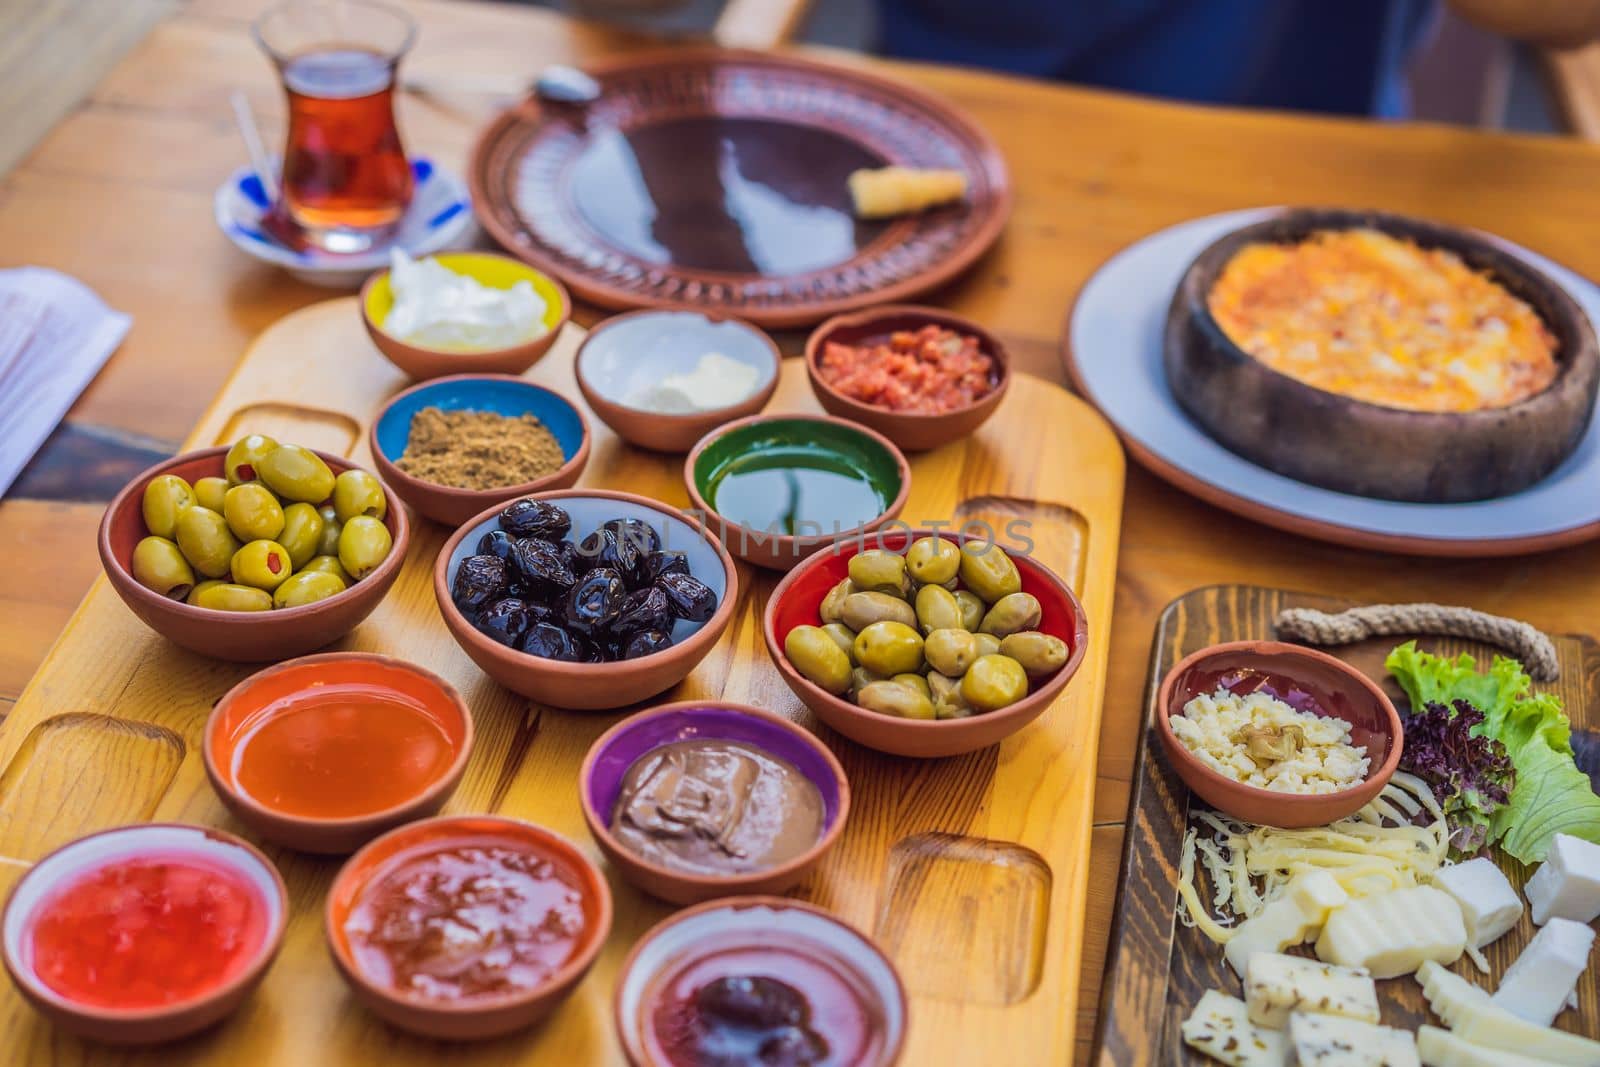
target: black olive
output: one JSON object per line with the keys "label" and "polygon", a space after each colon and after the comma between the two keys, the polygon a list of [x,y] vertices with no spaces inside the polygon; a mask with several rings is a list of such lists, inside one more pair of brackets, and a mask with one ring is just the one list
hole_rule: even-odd
{"label": "black olive", "polygon": [[620,658],[627,659],[634,659],[661,651],[671,646],[672,640],[668,632],[660,630],[647,630],[636,633],[629,637],[622,647]]}
{"label": "black olive", "polygon": [[714,980],[699,988],[694,994],[696,1006],[704,1015],[753,1027],[774,1028],[785,1026],[803,1026],[809,1021],[810,1007],[804,995],[783,981],[765,976],[730,975]]}
{"label": "black olive", "polygon": [[585,648],[581,646],[575,636],[559,626],[548,622],[536,622],[528,630],[522,640],[520,647],[523,652],[543,658],[571,662],[583,662]]}
{"label": "black olive", "polygon": [[620,571],[613,567],[605,566],[592,568],[585,573],[584,577],[600,576],[612,578],[625,584],[624,578]]}
{"label": "black olive", "polygon": [[560,540],[554,544],[558,553],[574,575],[578,575],[589,569],[588,563],[580,555],[575,544],[569,540]]}
{"label": "black olive", "polygon": [[611,633],[621,637],[645,630],[660,630],[670,632],[673,625],[671,610],[665,594],[658,588],[652,586],[628,593],[623,601],[618,614],[609,627]]}
{"label": "black olive", "polygon": [[508,568],[505,561],[493,555],[477,555],[464,558],[458,566],[452,585],[452,600],[465,615],[472,617],[484,607],[505,595],[509,582]]}
{"label": "black olive", "polygon": [[492,530],[481,537],[477,546],[477,553],[481,555],[492,555],[502,559],[508,559],[511,554],[514,541],[512,537],[503,530]]}
{"label": "black olive", "polygon": [[605,521],[601,528],[609,530],[620,540],[630,540],[641,554],[647,555],[659,551],[661,547],[661,539],[656,529],[641,519],[633,518],[619,518]]}
{"label": "black olive", "polygon": [[546,502],[527,499],[522,499],[513,502],[500,512],[498,520],[500,528],[515,537],[534,537],[553,542],[565,537],[571,527],[571,518],[562,508]]}
{"label": "black olive", "polygon": [[676,617],[695,622],[703,622],[711,618],[717,607],[717,598],[715,593],[701,581],[687,574],[667,573],[655,579],[655,587],[661,589],[666,596],[672,612]]}
{"label": "black olive", "polygon": [[572,586],[577,578],[567,566],[555,546],[546,541],[530,537],[517,539],[513,546],[511,562],[522,582],[536,599],[559,596]]}
{"label": "black olive", "polygon": [[691,574],[685,552],[673,550],[671,551],[656,551],[646,558],[646,567],[650,580],[653,581],[664,574],[673,573],[687,575]]}
{"label": "black olive", "polygon": [[479,631],[506,646],[516,649],[535,619],[523,600],[506,597],[491,604],[480,612],[474,623]]}
{"label": "black olive", "polygon": [[631,589],[648,582],[648,576],[642,565],[644,557],[637,546],[631,539],[618,537],[613,530],[602,528],[588,535],[577,546],[578,555],[589,561],[589,568],[608,567],[617,571],[622,577],[625,584]]}
{"label": "black olive", "polygon": [[616,617],[622,606],[626,591],[621,581],[608,574],[591,572],[573,585],[564,602],[563,623],[578,634],[587,635],[603,632]]}

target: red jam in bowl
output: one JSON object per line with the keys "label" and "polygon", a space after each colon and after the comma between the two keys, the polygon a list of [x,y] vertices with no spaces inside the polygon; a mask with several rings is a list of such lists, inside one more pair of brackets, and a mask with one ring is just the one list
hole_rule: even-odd
{"label": "red jam in bowl", "polygon": [[562,864],[529,849],[511,847],[499,840],[434,845],[402,854],[363,888],[344,926],[354,964],[370,981],[425,1000],[455,1002],[522,993],[539,987],[574,956],[590,921],[577,877]]}
{"label": "red jam in bowl", "polygon": [[199,855],[173,851],[123,857],[69,876],[40,902],[31,918],[27,939],[33,970],[42,984],[66,999],[86,1005],[117,1010],[149,1009],[188,1001],[218,990],[243,973],[257,957],[269,935],[269,907],[250,878],[224,863]]}

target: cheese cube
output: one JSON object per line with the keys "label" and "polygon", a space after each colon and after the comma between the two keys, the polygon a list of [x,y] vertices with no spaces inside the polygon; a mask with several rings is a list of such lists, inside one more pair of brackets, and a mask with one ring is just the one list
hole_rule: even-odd
{"label": "cheese cube", "polygon": [[1432,883],[1455,899],[1462,912],[1470,945],[1481,948],[1502,936],[1516,925],[1523,912],[1522,901],[1503,872],[1489,858],[1479,857],[1463,863],[1443,867],[1433,874]]}
{"label": "cheese cube", "polygon": [[1417,1050],[1425,1067],[1550,1067],[1549,1061],[1512,1053],[1502,1049],[1485,1047],[1466,1041],[1458,1035],[1436,1027],[1423,1025],[1416,1035]]}
{"label": "cheese cube", "polygon": [[1421,1067],[1415,1040],[1409,1032],[1352,1019],[1296,1012],[1290,1017],[1289,1032],[1299,1067]]}
{"label": "cheese cube", "polygon": [[1568,1032],[1536,1025],[1511,1014],[1495,1004],[1487,991],[1429,960],[1416,973],[1432,1011],[1450,1027],[1456,1037],[1483,1048],[1503,1050],[1565,1067],[1600,1067],[1600,1043]]}
{"label": "cheese cube", "polygon": [[1244,990],[1251,1021],[1259,1026],[1280,1030],[1287,1024],[1291,1011],[1340,1016],[1376,1023],[1380,1019],[1375,983],[1365,972],[1305,958],[1258,951],[1248,959]]}
{"label": "cheese cube", "polygon": [[1319,928],[1325,923],[1329,914],[1335,909],[1347,903],[1350,898],[1334,876],[1327,871],[1318,869],[1304,872],[1294,877],[1285,888],[1285,895],[1295,902],[1305,916],[1308,925]]}
{"label": "cheese cube", "polygon": [[1231,1067],[1287,1067],[1289,1046],[1285,1033],[1255,1027],[1249,1022],[1247,1006],[1238,999],[1215,990],[1207,990],[1180,1030],[1186,1044]]}
{"label": "cheese cube", "polygon": [[1546,859],[1525,886],[1533,921],[1542,926],[1553,916],[1588,924],[1600,915],[1600,845],[1566,834],[1556,834],[1552,841]]}
{"label": "cheese cube", "polygon": [[1446,964],[1453,963],[1465,951],[1466,931],[1460,908],[1450,895],[1429,885],[1396,890],[1352,901],[1331,914],[1315,946],[1318,958],[1349,967],[1365,968],[1376,978],[1389,978],[1414,972],[1426,959]]}
{"label": "cheese cube", "polygon": [[1549,1026],[1567,1003],[1587,965],[1589,952],[1595,939],[1594,931],[1585,924],[1562,918],[1552,918],[1538,933],[1507,970],[1493,998],[1494,1003],[1514,1015],[1541,1026]]}

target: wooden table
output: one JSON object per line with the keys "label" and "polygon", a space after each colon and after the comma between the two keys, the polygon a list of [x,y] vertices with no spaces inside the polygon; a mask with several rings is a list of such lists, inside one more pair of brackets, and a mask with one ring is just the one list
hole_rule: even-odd
{"label": "wooden table", "polygon": [[[282,121],[274,76],[247,37],[246,24],[261,0],[192,0],[124,60],[0,187],[0,244],[6,262],[53,266],[79,277],[136,319],[132,332],[18,494],[0,504],[0,557],[14,562],[0,594],[0,702],[17,695],[95,572],[93,532],[104,498],[154,451],[181,440],[255,333],[287,312],[329,295],[246,259],[211,225],[211,192],[242,156],[225,94],[241,85],[269,127]],[[1078,286],[1114,251],[1143,234],[1195,215],[1279,201],[1374,206],[1483,227],[1600,276],[1600,149],[1571,141],[1179,106],[953,69],[887,63],[838,53],[828,57],[890,73],[947,96],[990,130],[1009,159],[1018,193],[1015,215],[1000,245],[972,273],[931,298],[987,322],[1008,343],[1021,368],[1062,380],[1056,340]],[[1080,1004],[1080,1049],[1092,1033],[1151,634],[1161,607],[1191,588],[1217,582],[1250,582],[1365,599],[1437,599],[1520,616],[1551,630],[1592,630],[1600,579],[1600,549],[1583,547],[1521,560],[1429,562],[1350,551],[1290,537],[1210,509],[1134,468],[1129,473],[1107,704],[1101,742],[1090,907]],[[513,86],[544,65],[651,45],[650,40],[520,7],[417,0],[422,36],[407,68],[415,74],[502,77]],[[464,95],[457,106],[405,98],[400,121],[410,146],[458,167],[494,103]]]}

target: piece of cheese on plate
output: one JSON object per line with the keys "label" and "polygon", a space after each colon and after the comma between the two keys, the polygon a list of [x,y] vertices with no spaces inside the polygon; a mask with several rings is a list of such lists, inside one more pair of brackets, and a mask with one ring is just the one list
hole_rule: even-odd
{"label": "piece of cheese on plate", "polygon": [[1295,876],[1285,888],[1284,893],[1256,915],[1240,924],[1225,946],[1225,957],[1239,977],[1244,978],[1250,956],[1258,952],[1277,953],[1314,935],[1331,912],[1347,902],[1349,897],[1330,873],[1316,870]]}
{"label": "piece of cheese on plate", "polygon": [[1420,967],[1416,976],[1433,1013],[1445,1022],[1457,1037],[1484,1048],[1497,1049],[1569,1067],[1600,1067],[1600,1043],[1571,1033],[1530,1023],[1494,1004],[1487,990],[1429,960]]}
{"label": "piece of cheese on plate", "polygon": [[920,211],[930,207],[961,200],[967,189],[966,175],[960,170],[889,166],[876,169],[859,169],[846,178],[856,216],[863,219],[885,218]]}
{"label": "piece of cheese on plate", "polygon": [[1433,1026],[1423,1025],[1416,1034],[1416,1043],[1422,1064],[1426,1067],[1551,1067],[1550,1061],[1510,1052],[1503,1049],[1484,1047],[1468,1041],[1453,1033]]}
{"label": "piece of cheese on plate", "polygon": [[1461,910],[1466,927],[1469,946],[1482,948],[1502,936],[1515,926],[1524,911],[1522,901],[1506,876],[1493,861],[1485,857],[1478,857],[1462,863],[1442,867],[1433,874],[1432,883],[1455,899]]}
{"label": "piece of cheese on plate", "polygon": [[1566,834],[1556,834],[1552,840],[1546,859],[1524,886],[1534,923],[1541,926],[1555,916],[1587,924],[1600,916],[1600,845]]}
{"label": "piece of cheese on plate", "polygon": [[1298,1067],[1421,1067],[1414,1038],[1409,1032],[1354,1019],[1296,1012],[1290,1016],[1289,1032]]}
{"label": "piece of cheese on plate", "polygon": [[1376,978],[1390,978],[1414,972],[1427,959],[1450,965],[1462,955],[1466,942],[1466,929],[1460,908],[1449,894],[1430,886],[1417,886],[1353,900],[1331,913],[1314,948],[1318,957],[1328,962],[1366,969]]}
{"label": "piece of cheese on plate", "polygon": [[1495,1004],[1515,1015],[1542,1026],[1549,1026],[1566,1005],[1587,965],[1589,953],[1595,938],[1594,930],[1582,923],[1562,918],[1553,918],[1538,932],[1504,974],[1492,1000]]}
{"label": "piece of cheese on plate", "polygon": [[1280,1030],[1286,1025],[1292,1011],[1347,1017],[1376,1024],[1380,1018],[1375,982],[1366,972],[1302,957],[1260,951],[1249,957],[1243,989],[1251,1021],[1259,1026]]}
{"label": "piece of cheese on plate", "polygon": [[1189,1046],[1231,1067],[1288,1067],[1288,1037],[1283,1032],[1256,1027],[1249,1020],[1247,1007],[1243,1001],[1215,990],[1207,990],[1181,1028],[1182,1037]]}

